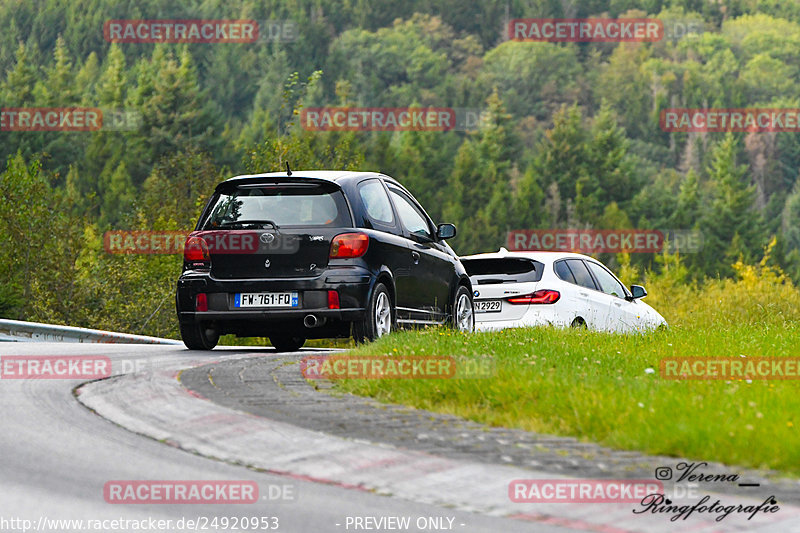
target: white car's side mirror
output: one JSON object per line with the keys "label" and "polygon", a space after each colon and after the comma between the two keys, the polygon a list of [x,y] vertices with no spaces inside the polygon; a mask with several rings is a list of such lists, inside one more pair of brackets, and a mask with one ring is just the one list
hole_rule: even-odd
{"label": "white car's side mirror", "polygon": [[631,285],[631,300],[643,298],[647,296],[647,292],[643,286],[635,285]]}

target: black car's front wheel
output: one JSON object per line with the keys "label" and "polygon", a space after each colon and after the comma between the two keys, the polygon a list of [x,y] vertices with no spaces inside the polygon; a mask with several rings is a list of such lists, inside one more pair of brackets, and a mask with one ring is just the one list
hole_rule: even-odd
{"label": "black car's front wheel", "polygon": [[273,335],[269,336],[270,342],[275,349],[280,352],[290,352],[299,350],[304,344],[306,340],[304,337],[290,335]]}
{"label": "black car's front wheel", "polygon": [[394,323],[395,311],[392,304],[391,297],[386,286],[382,283],[377,283],[369,300],[366,313],[363,319],[353,324],[353,335],[356,342],[360,343],[374,340],[382,336],[389,334],[394,328]]}
{"label": "black car's front wheel", "polygon": [[469,289],[463,285],[458,288],[455,296],[452,308],[452,315],[450,325],[458,331],[469,332],[473,332],[475,328],[475,321],[473,301]]}
{"label": "black car's front wheel", "polygon": [[195,322],[189,323],[180,323],[180,329],[181,337],[186,347],[191,350],[211,350],[217,345],[219,338],[219,331],[213,328],[210,324]]}

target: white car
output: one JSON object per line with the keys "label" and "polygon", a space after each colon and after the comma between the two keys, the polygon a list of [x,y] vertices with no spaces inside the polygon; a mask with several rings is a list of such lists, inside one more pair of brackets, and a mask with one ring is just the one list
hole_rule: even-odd
{"label": "white car", "polygon": [[630,291],[599,261],[581,254],[556,252],[509,252],[502,247],[499,252],[473,255],[460,258],[472,282],[477,331],[497,330],[506,328],[547,325],[585,327],[589,329],[624,333],[644,331],[667,325],[665,319],[656,311],[640,299],[648,295],[642,286],[632,285]]}

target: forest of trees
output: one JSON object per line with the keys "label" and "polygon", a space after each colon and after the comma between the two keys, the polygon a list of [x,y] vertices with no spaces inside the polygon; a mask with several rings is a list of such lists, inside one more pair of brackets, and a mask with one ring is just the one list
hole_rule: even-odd
{"label": "forest of trees", "polygon": [[[129,131],[52,132],[0,131],[0,316],[161,335],[175,335],[174,286],[182,261],[176,256],[123,256],[104,253],[101,235],[109,229],[190,230],[215,183],[234,174],[280,170],[286,160],[296,169],[333,168],[382,171],[404,182],[437,222],[455,222],[460,232],[451,244],[459,254],[497,250],[511,228],[629,228],[698,230],[704,235],[704,249],[682,258],[692,278],[733,276],[733,261],[758,262],[772,236],[778,239],[770,257],[795,280],[800,280],[800,141],[796,133],[666,133],[659,127],[659,113],[666,108],[800,107],[800,3],[771,0],[486,0],[472,3],[455,0],[244,0],[240,2],[173,0],[5,0],[0,9],[0,108],[83,106],[136,111],[142,119]],[[292,21],[298,32],[295,40],[236,44],[111,44],[104,39],[103,24],[109,19],[242,19]],[[301,128],[296,117],[303,106],[360,106],[481,108],[484,116],[476,131],[314,132]],[[669,36],[654,43],[541,43],[508,41],[506,27],[513,17],[660,17]],[[630,260],[639,267],[660,268],[653,254],[637,254]],[[668,31],[677,24],[699,30],[679,37]]]}

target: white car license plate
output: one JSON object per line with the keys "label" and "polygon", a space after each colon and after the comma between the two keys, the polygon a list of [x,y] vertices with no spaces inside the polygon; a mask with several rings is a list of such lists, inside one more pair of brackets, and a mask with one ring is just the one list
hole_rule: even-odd
{"label": "white car license plate", "polygon": [[234,307],[238,308],[251,307],[299,307],[299,303],[298,292],[277,292],[255,293],[236,293],[234,299]]}
{"label": "white car license plate", "polygon": [[501,312],[501,300],[480,300],[478,301],[474,301],[474,305],[475,311],[479,313],[488,312]]}

